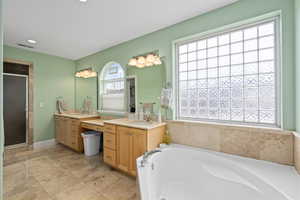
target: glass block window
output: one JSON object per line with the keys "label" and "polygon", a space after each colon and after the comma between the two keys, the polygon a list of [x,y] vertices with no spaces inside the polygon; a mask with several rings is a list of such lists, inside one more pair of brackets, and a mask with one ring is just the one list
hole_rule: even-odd
{"label": "glass block window", "polygon": [[256,24],[247,26],[196,40],[178,43],[176,46],[176,53],[177,57],[176,61],[177,97],[177,119],[185,119],[221,121],[274,125],[278,124],[278,92],[277,56],[278,49],[276,27],[278,22],[274,19]]}

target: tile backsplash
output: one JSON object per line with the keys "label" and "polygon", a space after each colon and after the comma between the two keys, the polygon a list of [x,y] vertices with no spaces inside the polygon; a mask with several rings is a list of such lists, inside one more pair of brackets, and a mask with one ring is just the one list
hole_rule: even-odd
{"label": "tile backsplash", "polygon": [[[195,122],[177,121],[168,121],[168,127],[173,143],[186,145],[203,148],[216,151],[232,154],[248,157],[256,159],[270,161],[282,164],[290,165],[294,165],[294,136],[292,132],[269,128],[261,128],[241,126],[224,125],[220,124]],[[298,139],[299,152],[300,150],[300,136]],[[300,158],[298,157],[299,164],[300,166]]]}

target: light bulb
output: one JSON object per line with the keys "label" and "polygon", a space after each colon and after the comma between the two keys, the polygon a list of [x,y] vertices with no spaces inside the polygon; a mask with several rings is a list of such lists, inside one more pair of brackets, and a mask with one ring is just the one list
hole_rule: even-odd
{"label": "light bulb", "polygon": [[155,65],[159,65],[162,64],[160,57],[157,57],[154,62]]}
{"label": "light bulb", "polygon": [[91,75],[91,77],[96,77],[97,76],[97,72],[92,72]]}
{"label": "light bulb", "polygon": [[146,65],[148,67],[153,65],[153,62],[146,62],[145,66]]}
{"label": "light bulb", "polygon": [[145,57],[141,56],[139,57],[138,58],[138,64],[144,65],[146,61]]}
{"label": "light bulb", "polygon": [[147,62],[152,63],[155,61],[155,56],[153,54],[149,54],[149,56],[148,54],[146,58]]}
{"label": "light bulb", "polygon": [[143,68],[144,66],[144,64],[139,64],[139,63],[135,66],[138,68]]}
{"label": "light bulb", "polygon": [[85,77],[89,75],[89,71],[87,70],[86,69],[83,73],[83,74]]}
{"label": "light bulb", "polygon": [[134,58],[133,58],[129,60],[129,64],[128,65],[132,66],[136,66],[137,62],[138,61]]}

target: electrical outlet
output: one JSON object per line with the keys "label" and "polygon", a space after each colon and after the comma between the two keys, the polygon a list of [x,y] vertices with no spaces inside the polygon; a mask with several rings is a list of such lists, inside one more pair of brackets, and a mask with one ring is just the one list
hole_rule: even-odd
{"label": "electrical outlet", "polygon": [[42,108],[44,107],[44,102],[40,102],[40,106],[39,104],[40,108]]}

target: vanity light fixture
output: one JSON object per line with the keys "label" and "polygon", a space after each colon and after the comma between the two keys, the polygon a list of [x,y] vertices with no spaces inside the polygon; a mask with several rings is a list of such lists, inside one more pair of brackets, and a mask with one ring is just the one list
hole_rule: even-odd
{"label": "vanity light fixture", "polygon": [[76,77],[81,78],[90,78],[95,77],[97,76],[97,72],[93,71],[92,68],[86,68],[88,69],[84,69],[76,72],[75,75]]}
{"label": "vanity light fixture", "polygon": [[150,67],[151,66],[158,65],[162,64],[161,57],[157,54],[159,53],[151,52],[146,54],[134,57],[130,59],[128,65],[130,66],[134,66],[138,68]]}

